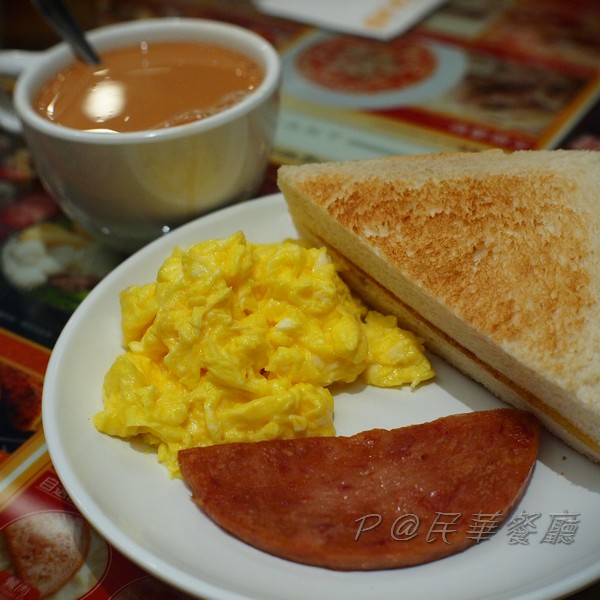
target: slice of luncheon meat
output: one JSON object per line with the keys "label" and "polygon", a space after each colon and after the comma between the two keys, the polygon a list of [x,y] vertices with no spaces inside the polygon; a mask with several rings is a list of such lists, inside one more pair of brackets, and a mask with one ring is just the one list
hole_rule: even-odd
{"label": "slice of luncheon meat", "polygon": [[507,517],[523,493],[535,465],[539,443],[539,422],[528,412],[507,408],[447,416],[428,423],[390,430],[374,429],[349,437],[326,437],[225,444],[184,450],[179,453],[181,471],[200,509],[220,527],[247,543],[270,554],[293,561],[338,570],[366,570],[396,568],[425,563],[455,554],[490,537]]}

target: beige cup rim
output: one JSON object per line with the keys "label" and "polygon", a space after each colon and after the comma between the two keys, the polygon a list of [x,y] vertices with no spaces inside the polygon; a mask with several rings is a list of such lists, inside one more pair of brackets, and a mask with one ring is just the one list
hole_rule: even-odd
{"label": "beige cup rim", "polygon": [[93,144],[125,144],[175,139],[212,130],[237,119],[250,112],[270,98],[279,86],[281,75],[281,63],[278,53],[269,42],[260,35],[236,25],[213,20],[181,17],[173,17],[124,22],[99,28],[87,33],[88,39],[100,51],[133,44],[144,39],[156,41],[192,41],[197,40],[219,43],[246,53],[260,63],[264,70],[264,79],[256,90],[238,103],[206,119],[170,128],[122,133],[88,132],[55,124],[39,115],[32,107],[32,98],[43,83],[75,59],[67,43],[62,42],[41,53],[38,60],[20,75],[15,86],[14,97],[15,108],[25,127],[55,138]]}

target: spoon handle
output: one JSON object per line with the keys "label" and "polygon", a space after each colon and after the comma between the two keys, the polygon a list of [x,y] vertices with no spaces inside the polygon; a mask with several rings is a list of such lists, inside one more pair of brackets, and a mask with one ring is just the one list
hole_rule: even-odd
{"label": "spoon handle", "polygon": [[81,59],[90,64],[97,65],[101,62],[99,56],[93,48],[88,42],[83,32],[69,10],[63,2],[63,0],[31,0],[32,3],[53,29],[65,40],[69,43],[75,52]]}

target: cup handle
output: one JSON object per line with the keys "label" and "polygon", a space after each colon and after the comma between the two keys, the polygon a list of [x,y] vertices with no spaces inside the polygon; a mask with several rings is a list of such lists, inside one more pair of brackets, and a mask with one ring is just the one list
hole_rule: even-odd
{"label": "cup handle", "polygon": [[[37,61],[41,53],[36,51],[14,50],[2,50],[0,53],[0,77],[5,77],[16,79],[24,69],[33,64]],[[5,90],[0,85],[0,128],[14,134],[22,134],[22,125],[15,111],[11,100]]]}

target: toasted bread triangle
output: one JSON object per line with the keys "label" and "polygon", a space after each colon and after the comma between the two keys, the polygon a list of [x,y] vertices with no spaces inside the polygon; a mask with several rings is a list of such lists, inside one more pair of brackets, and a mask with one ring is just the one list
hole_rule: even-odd
{"label": "toasted bread triangle", "polygon": [[398,316],[401,324],[421,336],[429,347],[507,402],[534,412],[552,432],[594,460],[600,460],[600,221],[600,153],[581,151],[523,151],[510,154],[494,150],[475,153],[453,153],[280,167],[278,181],[299,231],[316,245],[326,245],[346,267],[343,276],[354,291],[375,309]]}

